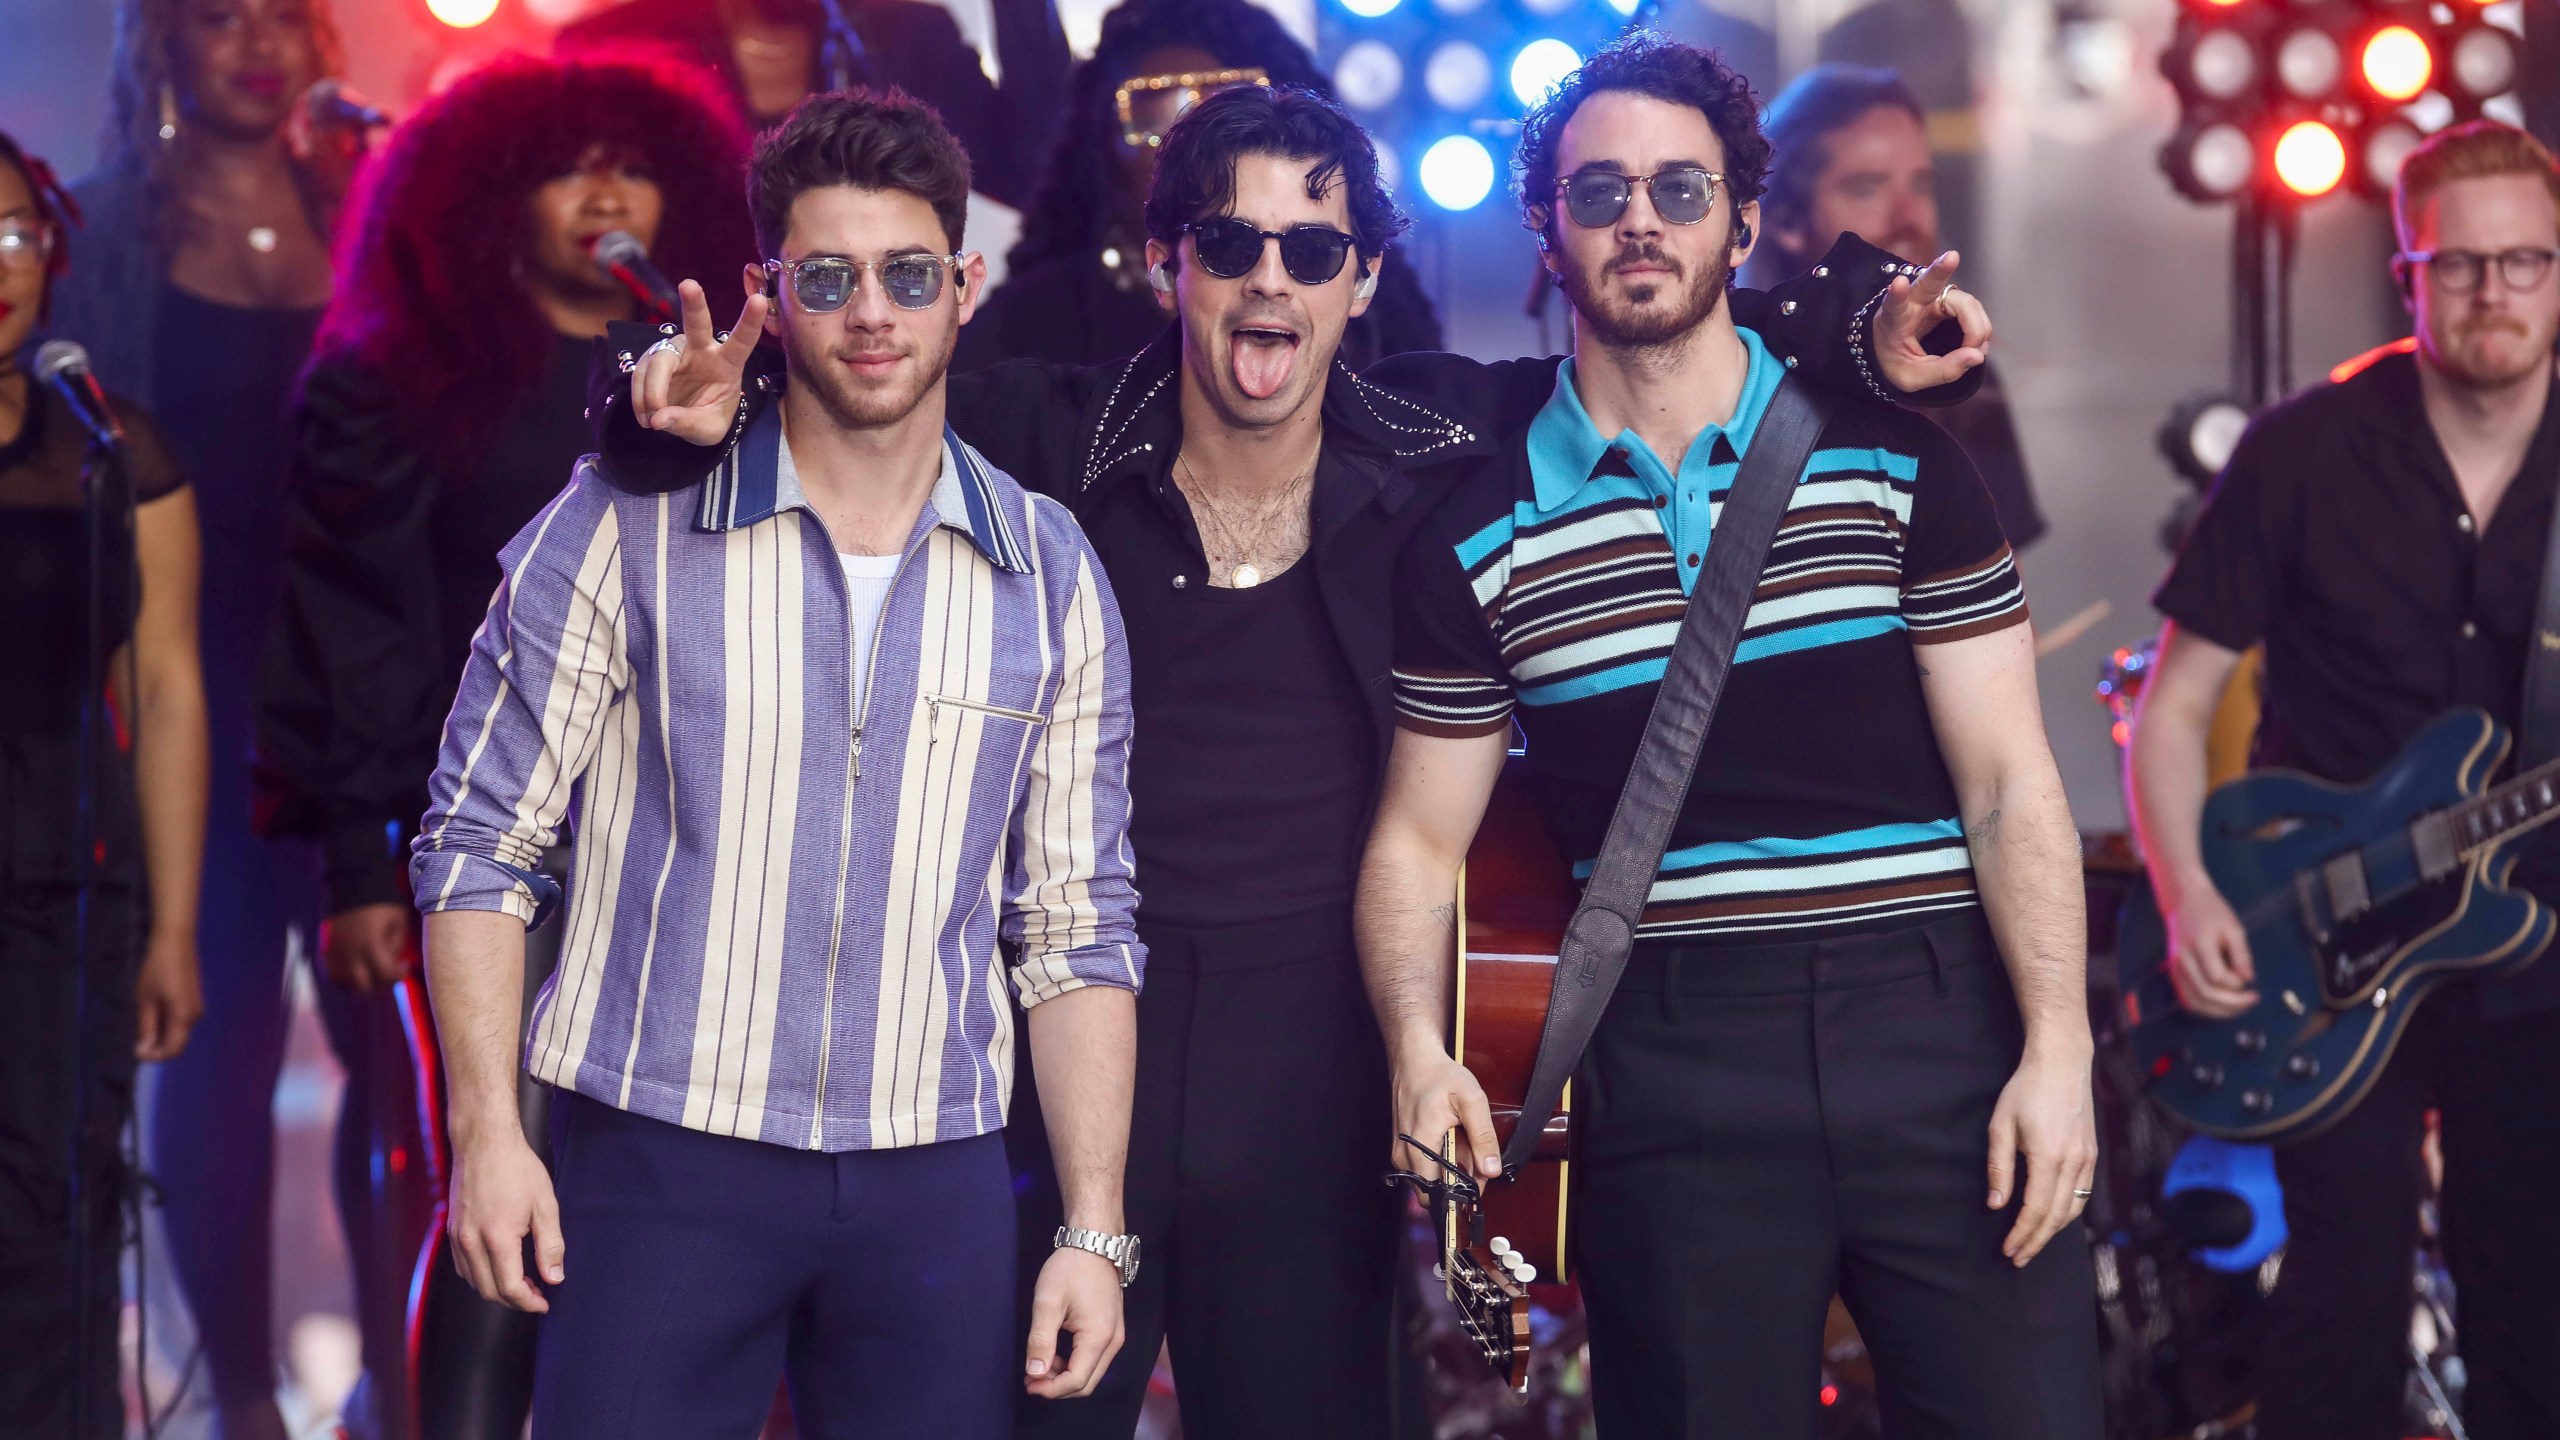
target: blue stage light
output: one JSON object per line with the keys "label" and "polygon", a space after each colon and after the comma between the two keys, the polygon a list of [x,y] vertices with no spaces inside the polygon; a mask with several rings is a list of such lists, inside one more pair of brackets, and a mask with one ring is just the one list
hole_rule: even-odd
{"label": "blue stage light", "polygon": [[1397,8],[1401,0],[1340,0],[1342,7],[1353,15],[1363,18],[1376,18],[1384,16]]}
{"label": "blue stage light", "polygon": [[1336,62],[1334,85],[1337,96],[1355,109],[1374,110],[1391,103],[1399,92],[1403,81],[1403,65],[1395,50],[1376,40],[1361,40],[1347,47]]}
{"label": "blue stage light", "polygon": [[1641,0],[1604,0],[1610,9],[1622,16],[1632,16]]}
{"label": "blue stage light", "polygon": [[1583,59],[1571,45],[1559,39],[1545,38],[1530,43],[1517,54],[1510,68],[1509,79],[1512,91],[1523,106],[1534,106],[1580,67]]}
{"label": "blue stage light", "polygon": [[1492,86],[1492,64],[1481,47],[1464,40],[1453,40],[1439,46],[1426,61],[1424,69],[1424,87],[1435,103],[1448,111],[1465,112],[1481,103]]}
{"label": "blue stage light", "polygon": [[1438,140],[1424,153],[1419,168],[1422,189],[1432,202],[1447,211],[1465,211],[1483,202],[1494,186],[1495,168],[1491,154],[1481,142],[1469,136],[1455,135]]}

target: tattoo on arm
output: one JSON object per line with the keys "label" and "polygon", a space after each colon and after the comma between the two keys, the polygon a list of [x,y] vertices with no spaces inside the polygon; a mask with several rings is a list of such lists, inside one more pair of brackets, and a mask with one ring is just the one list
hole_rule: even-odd
{"label": "tattoo on arm", "polygon": [[1999,834],[1999,827],[2002,811],[1996,807],[1987,813],[1967,831],[1968,841],[1977,847],[1996,842]]}
{"label": "tattoo on arm", "polygon": [[1454,903],[1445,903],[1436,907],[1430,912],[1432,917],[1444,931],[1455,930],[1456,908]]}

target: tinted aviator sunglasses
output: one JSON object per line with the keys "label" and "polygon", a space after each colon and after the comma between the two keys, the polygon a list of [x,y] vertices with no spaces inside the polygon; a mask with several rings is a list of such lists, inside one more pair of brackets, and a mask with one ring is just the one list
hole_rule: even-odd
{"label": "tinted aviator sunglasses", "polygon": [[1634,188],[1639,182],[1647,188],[1654,210],[1664,221],[1685,226],[1700,223],[1711,209],[1723,175],[1692,165],[1667,168],[1642,177],[1602,170],[1585,170],[1558,180],[1555,191],[1563,198],[1563,209],[1575,224],[1584,228],[1602,228],[1615,224],[1631,202]]}
{"label": "tinted aviator sunglasses", "polygon": [[1324,285],[1339,275],[1355,242],[1353,236],[1327,226],[1303,224],[1279,232],[1265,231],[1241,219],[1221,218],[1188,224],[1183,229],[1194,238],[1194,252],[1201,267],[1212,276],[1232,280],[1248,274],[1260,261],[1266,241],[1278,241],[1283,267],[1292,279],[1304,285]]}
{"label": "tinted aviator sunglasses", "polygon": [[944,273],[969,259],[969,251],[949,255],[907,254],[876,261],[859,261],[833,256],[809,257],[794,261],[765,260],[767,276],[789,275],[792,295],[799,308],[810,313],[831,313],[844,307],[856,293],[862,271],[877,270],[884,293],[896,308],[913,311],[931,308],[941,296]]}

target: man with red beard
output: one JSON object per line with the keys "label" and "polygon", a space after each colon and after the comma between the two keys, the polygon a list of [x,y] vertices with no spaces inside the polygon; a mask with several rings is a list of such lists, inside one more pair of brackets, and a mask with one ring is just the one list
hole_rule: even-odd
{"label": "man with red beard", "polygon": [[[1136,736],[1130,778],[1142,935],[1149,948],[1127,1183],[1128,1220],[1150,1257],[1128,1295],[1129,1343],[1092,1400],[1024,1400],[1016,1433],[1128,1438],[1162,1337],[1169,1337],[1186,1433],[1222,1437],[1384,1437],[1394,1425],[1390,1312],[1401,1196],[1381,1185],[1379,1138],[1389,1121],[1387,1059],[1366,1005],[1350,932],[1355,869],[1393,722],[1388,700],[1394,560],[1407,537],[1459,477],[1494,453],[1504,370],[1446,354],[1396,360],[1409,382],[1447,394],[1429,402],[1354,374],[1336,359],[1346,325],[1366,308],[1402,220],[1380,183],[1371,141],[1339,107],[1303,90],[1249,86],[1208,96],[1168,130],[1145,210],[1151,285],[1173,326],[1137,357],[1102,368],[1012,363],[950,382],[952,423],[1010,474],[1071,504],[1109,573],[1129,629]],[[1887,256],[1850,241],[1832,273],[1741,300],[1835,389],[1888,380],[1916,389],[1959,378],[1980,352],[1928,356],[1917,333],[1965,305],[1913,289]],[[767,374],[743,376],[732,346],[714,346],[698,290],[685,289],[692,334],[636,364],[598,396],[606,459],[627,484],[692,482],[706,452],[629,424],[634,399],[654,430],[709,444],[758,411]],[[1059,1223],[1040,1117],[1024,1105],[1011,1118],[1026,1253],[1044,1253]],[[1883,300],[1873,341],[1850,338]],[[1275,1356],[1288,1376],[1285,1404],[1273,1395]]]}
{"label": "man with red beard", "polygon": [[[1790,486],[1717,710],[1634,928],[1632,950],[1573,1079],[1575,1266],[1590,1320],[1593,1407],[1600,1433],[1616,1440],[1814,1435],[1825,1310],[1841,1294],[1874,1356],[1888,1435],[2095,1440],[2101,1431],[2093,1266],[2076,1224],[2096,1164],[2079,846],[2042,726],[2024,597],[1987,493],[1959,447],[1919,416],[1851,400],[1835,405]],[[1482,1175],[1502,1172],[1485,1091],[1448,1047],[1450,925],[1460,872],[1518,727],[1551,831],[1584,878],[1630,777],[1709,548],[1728,546],[1727,499],[1800,358],[1726,305],[1729,275],[1753,250],[1769,151],[1747,83],[1710,53],[1642,34],[1600,52],[1525,120],[1518,164],[1525,217],[1577,318],[1572,357],[1514,366],[1502,446],[1427,521],[1400,564],[1394,674],[1398,726],[1357,894],[1359,946],[1394,1069],[1396,1134],[1435,1138],[1459,1128]]]}
{"label": "man with red beard", "polygon": [[[2554,344],[2560,333],[2560,162],[2525,132],[2484,120],[2443,132],[2410,155],[2395,186],[2396,274],[2415,322],[2416,347],[2293,398],[2259,418],[2240,443],[2155,602],[2169,619],[2129,749],[2128,795],[2171,937],[2172,973],[2189,1010],[2232,1016],[2256,1001],[2245,930],[2202,866],[2199,838],[2210,716],[2244,649],[2266,647],[2265,696],[2253,760],[2351,784],[2381,769],[2422,726],[2453,706],[2479,707],[2515,731],[2526,718],[2525,679],[2560,473],[2560,399],[2555,399]],[[2426,1000],[2370,1094],[2337,1125],[2274,1151],[2291,1237],[2261,1356],[2258,1433],[2269,1440],[2388,1440],[2401,1434],[2413,1251],[2418,1243],[2425,1111],[2441,1111],[2443,1233],[2459,1299],[2469,1433],[2487,1440],[2560,1434],[2560,1234],[2546,1211],[2560,1174],[2560,968],[2546,958],[2514,979],[2452,986]],[[2560,865],[2546,833],[2522,849],[2514,881],[2547,899],[2560,898]]]}

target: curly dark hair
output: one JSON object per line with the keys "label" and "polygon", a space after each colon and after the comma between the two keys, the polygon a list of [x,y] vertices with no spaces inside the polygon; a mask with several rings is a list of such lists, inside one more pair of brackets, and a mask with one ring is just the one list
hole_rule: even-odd
{"label": "curly dark hair", "polygon": [[1528,114],[1524,121],[1514,163],[1519,201],[1532,228],[1543,231],[1553,220],[1552,198],[1558,178],[1556,156],[1562,130],[1585,101],[1604,92],[1629,92],[1700,110],[1725,149],[1723,186],[1737,215],[1741,206],[1761,196],[1773,151],[1759,124],[1759,105],[1747,79],[1715,53],[1638,30],[1595,54]]}
{"label": "curly dark hair", "polygon": [[895,88],[878,91],[863,89],[819,94],[802,101],[781,124],[758,138],[748,169],[747,194],[759,249],[766,258],[779,258],[792,203],[806,189],[848,184],[864,189],[905,191],[930,203],[954,251],[962,245],[971,175],[969,156],[932,107]]}
{"label": "curly dark hair", "polygon": [[1186,224],[1232,210],[1237,162],[1246,155],[1268,155],[1312,162],[1305,178],[1308,197],[1321,198],[1336,182],[1344,186],[1356,245],[1366,268],[1410,225],[1380,181],[1375,147],[1366,132],[1339,104],[1315,92],[1293,87],[1244,86],[1210,95],[1187,112],[1168,130],[1143,215],[1149,238],[1175,249]]}
{"label": "curly dark hair", "polygon": [[501,60],[462,79],[401,123],[361,175],[338,241],[338,287],[321,323],[313,364],[348,359],[404,378],[402,390],[433,410],[412,417],[414,432],[450,459],[474,456],[512,416],[551,353],[551,331],[516,276],[527,243],[529,198],[546,182],[573,172],[594,150],[637,160],[663,192],[663,217],[652,253],[662,270],[676,277],[735,276],[755,257],[745,212],[738,199],[749,137],[727,90],[701,68],[645,55],[584,54],[568,59],[519,57]]}
{"label": "curly dark hair", "polygon": [[[174,193],[170,169],[181,153],[160,138],[162,96],[177,84],[176,29],[185,0],[125,0],[118,6],[110,77],[110,107],[99,150],[100,168],[140,174],[145,180],[160,244],[173,240],[165,211]],[[331,232],[344,199],[351,166],[347,151],[323,146],[301,156],[296,172],[297,187],[316,230],[324,237]],[[324,77],[342,74],[345,51],[327,0],[308,0],[308,15],[312,42]]]}
{"label": "curly dark hair", "polygon": [[1270,13],[1244,0],[1127,0],[1104,17],[1097,48],[1070,76],[1064,129],[1047,166],[1040,190],[1024,213],[1022,233],[1007,259],[1016,274],[1044,261],[1062,257],[1088,257],[1104,246],[1122,184],[1118,167],[1122,130],[1113,98],[1119,86],[1138,74],[1139,61],[1156,50],[1180,46],[1198,48],[1230,68],[1259,67],[1273,83],[1330,97],[1330,88],[1311,56]]}

